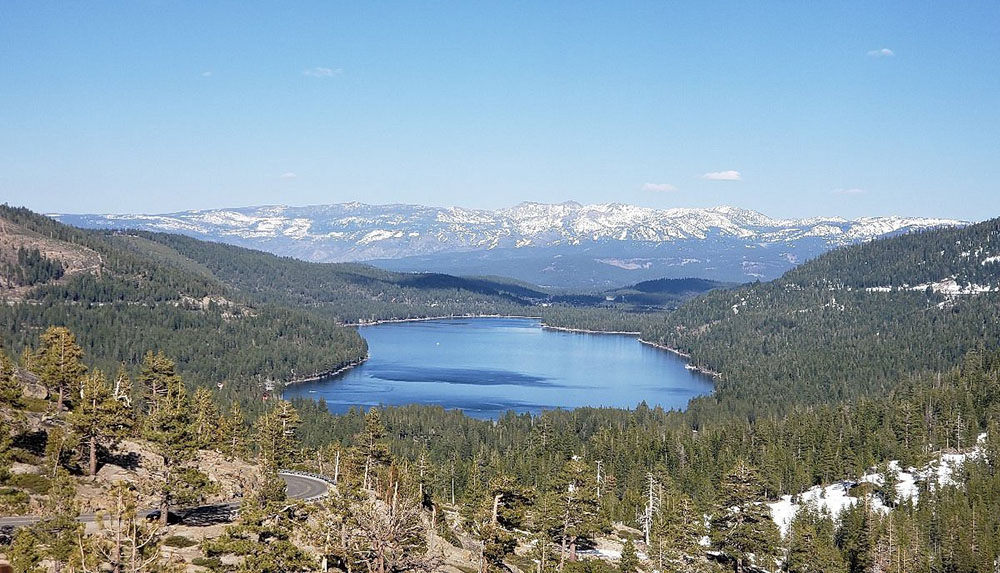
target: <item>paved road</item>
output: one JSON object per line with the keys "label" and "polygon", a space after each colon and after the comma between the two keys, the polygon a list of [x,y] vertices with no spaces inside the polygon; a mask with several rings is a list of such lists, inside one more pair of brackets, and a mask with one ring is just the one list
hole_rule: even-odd
{"label": "paved road", "polygon": [[[328,482],[320,478],[302,474],[294,473],[279,472],[280,477],[286,482],[286,493],[290,499],[301,499],[309,501],[323,496],[327,493],[329,486]],[[16,516],[14,517],[0,517],[0,527],[15,527],[29,525],[39,520],[38,516]],[[223,511],[237,509],[239,506],[238,502],[205,507]],[[85,522],[93,522],[95,518],[94,514],[82,514],[78,520]],[[143,511],[139,514],[144,517],[159,510],[150,509]]]}
{"label": "paved road", "polygon": [[287,473],[278,473],[286,483],[286,493],[289,498],[296,499],[311,500],[326,495],[329,487],[329,483],[319,478],[306,475]]}

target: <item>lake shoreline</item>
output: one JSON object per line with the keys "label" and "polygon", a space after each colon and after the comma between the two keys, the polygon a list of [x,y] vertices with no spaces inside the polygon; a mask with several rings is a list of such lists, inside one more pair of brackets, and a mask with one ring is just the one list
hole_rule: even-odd
{"label": "lake shoreline", "polygon": [[328,378],[344,373],[361,365],[368,361],[369,357],[363,359],[351,362],[334,369],[304,377],[295,378],[284,383],[283,387],[306,383],[319,381]]}
{"label": "lake shoreline", "polygon": [[672,353],[687,360],[685,367],[716,379],[723,377],[721,373],[705,368],[694,365],[690,363],[691,355],[674,348],[664,345],[639,338],[638,341],[642,344],[646,345]]}
{"label": "lake shoreline", "polygon": [[387,324],[430,321],[471,318],[502,318],[543,320],[542,316],[512,315],[488,314],[457,314],[453,315],[444,315],[428,317],[423,317],[396,319],[383,319],[372,321],[362,321],[346,323],[341,323],[345,326],[363,327]]}
{"label": "lake shoreline", "polygon": [[597,330],[584,329],[556,326],[552,326],[542,323],[541,326],[544,329],[558,331],[575,333],[594,334],[619,335],[634,336],[640,335],[641,333],[637,331],[619,331]]}

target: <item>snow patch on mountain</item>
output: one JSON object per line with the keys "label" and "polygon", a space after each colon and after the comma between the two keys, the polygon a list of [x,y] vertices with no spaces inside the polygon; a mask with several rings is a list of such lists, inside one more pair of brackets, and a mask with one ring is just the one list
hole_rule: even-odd
{"label": "snow patch on mountain", "polygon": [[[839,218],[817,218],[781,221],[751,210],[725,206],[703,209],[677,208],[662,210],[622,204],[581,205],[574,202],[556,204],[526,203],[495,211],[459,208],[441,208],[412,205],[371,205],[351,203],[305,207],[272,206],[193,211],[156,215],[57,215],[59,220],[91,227],[126,228],[185,233],[224,240],[286,237],[313,243],[341,242],[344,261],[384,256],[386,251],[400,251],[412,256],[442,250],[458,251],[488,248],[569,245],[600,241],[633,241],[663,243],[686,239],[707,239],[714,236],[744,239],[749,243],[765,245],[818,237],[833,246],[868,240],[889,234],[964,223],[955,220],[896,217],[871,217],[850,221]],[[434,241],[421,240],[433,236]]]}

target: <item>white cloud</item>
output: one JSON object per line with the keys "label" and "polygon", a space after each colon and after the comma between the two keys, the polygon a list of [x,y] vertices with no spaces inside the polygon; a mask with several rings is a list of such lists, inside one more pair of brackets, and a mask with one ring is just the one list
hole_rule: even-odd
{"label": "white cloud", "polygon": [[662,192],[672,192],[678,190],[676,186],[666,183],[657,183],[647,182],[642,185],[641,188],[643,191]]}
{"label": "white cloud", "polygon": [[205,71],[201,73],[202,78],[203,77],[210,77],[214,74],[213,73],[212,71]]}
{"label": "white cloud", "polygon": [[882,48],[875,50],[871,50],[867,52],[867,55],[871,57],[891,57],[895,55],[892,49],[886,48]]}
{"label": "white cloud", "polygon": [[704,173],[701,177],[706,180],[723,181],[741,181],[742,177],[740,172],[735,170],[728,170],[724,171]]}
{"label": "white cloud", "polygon": [[282,179],[293,179],[297,178],[297,174],[293,172],[285,172],[280,175],[281,180]]}
{"label": "white cloud", "polygon": [[344,71],[340,68],[314,67],[303,71],[303,75],[318,78],[331,77],[339,75]]}
{"label": "white cloud", "polygon": [[858,195],[867,193],[867,190],[859,188],[839,188],[832,191],[834,194],[849,195]]}

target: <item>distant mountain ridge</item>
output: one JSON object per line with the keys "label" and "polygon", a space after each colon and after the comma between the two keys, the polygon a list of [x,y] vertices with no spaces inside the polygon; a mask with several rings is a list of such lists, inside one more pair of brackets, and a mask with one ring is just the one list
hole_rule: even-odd
{"label": "distant mountain ridge", "polygon": [[949,219],[906,217],[775,219],[755,211],[725,206],[703,209],[676,208],[662,210],[615,203],[601,205],[522,203],[511,208],[496,210],[428,207],[417,205],[369,205],[356,202],[302,207],[270,206],[192,211],[155,215],[51,215],[61,222],[88,228],[131,229],[171,232],[259,249],[316,262],[375,261],[384,268],[470,274],[502,274],[537,283],[559,286],[606,286],[664,277],[700,276],[721,280],[772,279],[800,262],[833,248],[897,234],[946,226],[960,226],[966,223]]}

